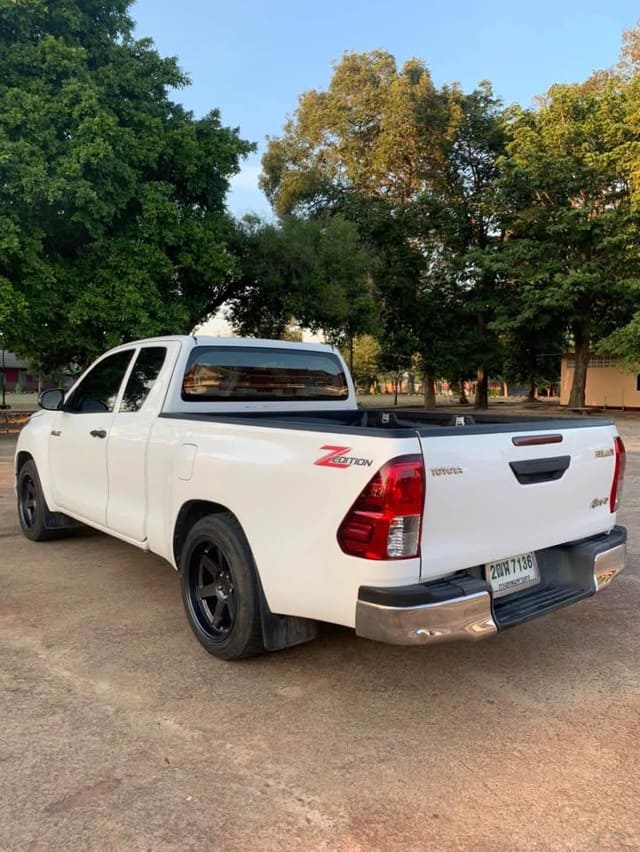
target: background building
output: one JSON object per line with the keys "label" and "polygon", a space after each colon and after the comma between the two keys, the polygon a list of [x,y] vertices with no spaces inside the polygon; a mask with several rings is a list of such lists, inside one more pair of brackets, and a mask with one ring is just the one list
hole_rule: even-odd
{"label": "background building", "polygon": [[7,392],[14,392],[17,388],[25,392],[30,392],[37,391],[38,387],[38,376],[37,372],[32,372],[27,363],[19,359],[12,353],[5,351],[0,353],[0,374],[4,363],[4,378],[5,388]]}
{"label": "background building", "polygon": [[[594,357],[590,359],[587,375],[585,401],[586,406],[591,406],[634,409],[640,409],[640,373],[636,370],[631,372],[622,368],[618,360],[614,358]],[[575,359],[572,353],[562,356],[561,369],[561,394],[560,401],[563,406],[568,404],[574,373]]]}

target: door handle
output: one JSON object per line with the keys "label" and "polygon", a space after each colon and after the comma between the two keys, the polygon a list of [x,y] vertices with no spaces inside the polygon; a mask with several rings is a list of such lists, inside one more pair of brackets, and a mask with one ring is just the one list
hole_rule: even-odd
{"label": "door handle", "polygon": [[57,437],[61,436],[62,432],[59,430],[51,430],[51,436]]}
{"label": "door handle", "polygon": [[90,435],[93,437],[100,438],[106,438],[107,434],[107,431],[103,429],[95,429],[90,431]]}

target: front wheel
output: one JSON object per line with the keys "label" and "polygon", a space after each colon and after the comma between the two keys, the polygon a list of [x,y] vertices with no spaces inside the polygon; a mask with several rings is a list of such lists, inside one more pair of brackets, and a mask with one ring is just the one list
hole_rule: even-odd
{"label": "front wheel", "polygon": [[47,529],[46,518],[49,511],[42,488],[34,460],[28,460],[20,469],[17,479],[17,503],[20,526],[25,536],[32,541],[42,541],[54,538],[59,534],[57,530]]}
{"label": "front wheel", "polygon": [[223,660],[238,659],[258,654],[264,651],[262,634],[258,583],[252,555],[241,526],[230,512],[205,517],[196,523],[187,535],[181,560],[181,585],[183,602],[188,620],[196,637],[209,653]]}

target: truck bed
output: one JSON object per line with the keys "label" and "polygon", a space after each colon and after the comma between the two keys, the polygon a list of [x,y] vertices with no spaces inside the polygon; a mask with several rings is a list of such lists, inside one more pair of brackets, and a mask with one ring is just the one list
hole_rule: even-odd
{"label": "truck bed", "polygon": [[397,438],[406,437],[408,432],[427,437],[495,434],[508,432],[536,430],[576,429],[613,425],[607,418],[559,417],[540,415],[522,415],[488,412],[472,413],[422,409],[398,409],[381,407],[343,411],[325,411],[288,412],[252,411],[229,414],[220,413],[176,412],[163,412],[160,417],[175,419],[262,425],[275,428],[329,432],[350,435],[386,436]]}
{"label": "truck bed", "polygon": [[[614,468],[612,423],[604,418],[574,418],[487,412],[483,413],[452,412],[444,410],[371,408],[338,411],[207,413],[167,413],[160,416],[190,423],[193,443],[205,437],[208,423],[217,437],[216,452],[254,459],[265,455],[270,446],[276,458],[284,446],[291,461],[285,474],[280,467],[276,479],[297,494],[323,487],[322,450],[343,450],[352,463],[374,460],[361,468],[357,480],[332,478],[332,501],[343,516],[360,490],[379,467],[377,457],[387,459],[407,453],[421,453],[424,461],[426,495],[421,534],[420,579],[429,580],[477,565],[600,534],[612,530],[616,518],[609,501]],[[252,468],[252,488],[267,468],[262,464]],[[281,430],[290,433],[287,437],[277,435]]]}

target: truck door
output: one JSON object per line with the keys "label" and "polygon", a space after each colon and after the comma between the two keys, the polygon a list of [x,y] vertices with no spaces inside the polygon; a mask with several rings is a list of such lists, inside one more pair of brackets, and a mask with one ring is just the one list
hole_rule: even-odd
{"label": "truck door", "polygon": [[54,418],[49,439],[49,456],[53,499],[58,508],[82,519],[104,526],[108,499],[107,458],[108,438],[121,386],[134,352],[133,348],[109,355],[96,363],[67,398],[63,408]]}
{"label": "truck door", "polygon": [[109,436],[107,464],[109,487],[109,495],[107,509],[107,528],[136,541],[143,541],[146,537],[146,515],[148,502],[147,485],[148,478],[147,471],[148,444],[152,428],[160,410],[174,360],[167,357],[168,351],[177,351],[180,345],[172,341],[161,345],[157,344],[143,345],[138,352],[112,423]]}

